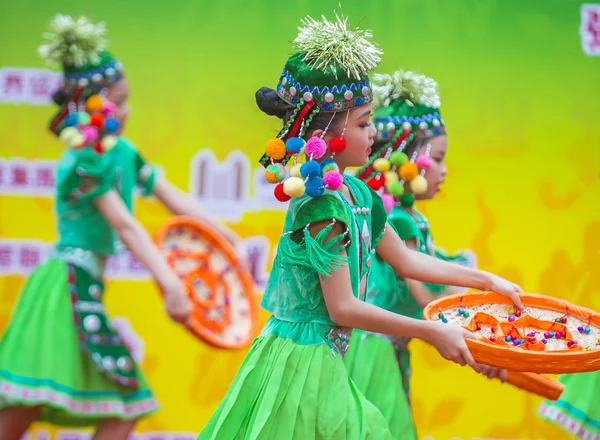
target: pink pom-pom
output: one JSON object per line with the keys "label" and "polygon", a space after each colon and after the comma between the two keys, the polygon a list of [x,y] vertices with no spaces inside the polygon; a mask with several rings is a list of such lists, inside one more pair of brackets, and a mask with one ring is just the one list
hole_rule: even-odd
{"label": "pink pom-pom", "polygon": [[418,156],[415,162],[417,166],[421,169],[428,169],[431,167],[432,161],[431,163],[431,159],[429,156],[421,155],[419,156]]}
{"label": "pink pom-pom", "polygon": [[391,194],[385,193],[381,195],[381,196],[385,210],[387,213],[391,212],[391,211],[394,206],[395,202],[394,198]]}
{"label": "pink pom-pom", "polygon": [[103,110],[101,111],[105,114],[103,115],[109,115],[115,112],[116,107],[114,103],[105,99],[104,102]]}
{"label": "pink pom-pom", "polygon": [[327,188],[331,190],[337,190],[341,187],[343,183],[343,179],[342,175],[338,172],[333,170],[325,173],[323,177],[323,181]]}
{"label": "pink pom-pom", "polygon": [[308,158],[318,159],[324,156],[327,150],[327,146],[326,142],[322,139],[318,137],[312,137],[306,142],[305,152]]}
{"label": "pink pom-pom", "polygon": [[86,145],[87,144],[95,142],[98,139],[99,133],[96,127],[90,126],[86,126],[81,129],[83,135],[85,140]]}

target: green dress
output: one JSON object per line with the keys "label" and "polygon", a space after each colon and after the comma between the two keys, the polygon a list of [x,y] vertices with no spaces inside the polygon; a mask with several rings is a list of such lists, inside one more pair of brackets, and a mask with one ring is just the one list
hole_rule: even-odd
{"label": "green dress", "polygon": [[[416,438],[416,434],[410,406],[409,382],[410,376],[410,355],[408,349],[409,339],[366,332],[357,330],[353,332],[350,351],[345,360],[350,376],[365,396],[379,408],[387,419],[395,438],[402,439]],[[411,294],[406,280],[396,275],[395,271],[375,253],[370,275],[367,302],[395,313],[417,319],[422,319],[422,309]],[[396,232],[402,240],[415,239],[421,252],[451,261],[458,261],[462,257],[449,257],[436,249],[429,229],[429,224],[426,218],[414,208],[410,212],[396,205],[388,215],[388,223]],[[446,286],[431,284],[425,284],[434,294],[441,294]]]}
{"label": "green dress", "polygon": [[[381,199],[362,182],[350,176],[343,176],[353,195],[354,202],[347,201],[340,192],[327,191],[319,198],[301,197],[290,202],[276,257],[262,301],[262,307],[273,314],[260,335],[254,342],[226,395],[198,438],[202,440],[269,440],[273,439],[324,440],[381,440],[392,439],[385,418],[363,395],[350,379],[343,362],[343,357],[348,348],[351,330],[336,326],[329,317],[319,279],[347,263],[354,297],[363,298],[366,291],[371,258],[371,251],[385,231],[386,216]],[[324,220],[330,225],[314,238],[310,235],[308,224]],[[335,221],[345,225],[346,233],[329,240],[325,239]],[[345,245],[348,257],[342,258],[339,254]]]}
{"label": "green dress", "polygon": [[539,415],[545,419],[557,424],[567,431],[575,435],[582,440],[600,440],[600,371],[560,376],[560,381],[565,385],[565,389],[558,401],[545,401],[538,410]]}
{"label": "green dress", "polygon": [[0,408],[22,405],[29,406],[42,406],[41,421],[68,426],[94,425],[104,418],[115,417],[124,420],[135,419],[155,411],[159,406],[142,374],[120,336],[108,320],[102,299],[104,290],[103,273],[108,256],[115,254],[120,243],[115,232],[95,206],[93,199],[116,188],[129,210],[132,206],[135,186],[140,184],[147,195],[152,192],[155,176],[153,168],[145,164],[133,145],[124,138],[119,138],[117,144],[102,156],[88,148],[67,150],[58,163],[56,204],[59,240],[49,259],[35,270],[27,280],[18,300],[9,325],[0,342]]}

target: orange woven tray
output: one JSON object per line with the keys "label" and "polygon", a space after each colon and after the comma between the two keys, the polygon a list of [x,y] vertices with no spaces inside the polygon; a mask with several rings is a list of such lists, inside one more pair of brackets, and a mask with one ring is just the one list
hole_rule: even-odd
{"label": "orange woven tray", "polygon": [[206,343],[218,348],[236,349],[248,346],[260,331],[260,313],[255,283],[247,268],[242,266],[232,245],[218,232],[211,226],[191,217],[179,216],[168,220],[156,233],[156,244],[171,266],[183,281],[193,305],[189,326],[190,331]]}
{"label": "orange woven tray", "polygon": [[565,300],[534,294],[522,294],[521,298],[525,307],[522,311],[515,310],[508,298],[493,292],[473,292],[440,298],[427,306],[424,311],[424,318],[430,320],[444,320],[451,323],[459,324],[475,333],[478,339],[467,339],[467,344],[476,361],[480,363],[513,371],[554,374],[587,372],[600,370],[600,314],[592,310],[574,305]]}

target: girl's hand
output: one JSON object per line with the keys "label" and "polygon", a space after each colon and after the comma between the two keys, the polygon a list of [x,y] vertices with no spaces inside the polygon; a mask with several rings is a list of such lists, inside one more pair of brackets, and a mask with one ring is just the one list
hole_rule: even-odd
{"label": "girl's hand", "polygon": [[508,297],[511,299],[517,308],[521,309],[525,308],[519,296],[519,293],[524,293],[521,287],[498,276],[490,273],[490,290]]}
{"label": "girl's hand", "polygon": [[187,324],[192,309],[191,302],[186,293],[185,287],[176,275],[172,274],[167,280],[161,283],[161,288],[163,292],[165,301],[165,308],[171,319],[178,323]]}
{"label": "girl's hand", "polygon": [[474,359],[469,350],[464,339],[475,337],[472,333],[459,326],[450,324],[444,324],[440,322],[428,322],[431,324],[429,337],[427,339],[445,359],[455,362],[462,366],[468,365],[478,373],[481,373],[481,367]]}
{"label": "girl's hand", "polygon": [[481,373],[490,379],[498,378],[502,383],[506,382],[507,376],[507,370],[480,364]]}

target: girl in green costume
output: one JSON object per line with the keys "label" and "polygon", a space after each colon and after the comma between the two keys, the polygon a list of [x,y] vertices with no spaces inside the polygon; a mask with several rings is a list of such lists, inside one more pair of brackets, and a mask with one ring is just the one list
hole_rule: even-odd
{"label": "girl in green costume", "polygon": [[[461,255],[450,257],[435,248],[427,220],[414,206],[415,199],[430,200],[437,194],[447,172],[444,160],[447,150],[446,128],[439,111],[440,102],[435,81],[422,75],[397,70],[393,75],[376,75],[374,83],[374,105],[377,109],[373,118],[377,128],[376,142],[367,164],[357,171],[357,177],[381,194],[388,213],[388,223],[409,249],[447,261],[468,265],[468,259]],[[409,401],[410,355],[408,349],[409,338],[358,331],[354,331],[351,340],[352,349],[345,360],[350,376],[365,396],[381,410],[391,426],[396,426],[397,438],[410,438],[405,432],[410,432],[415,437],[411,411],[405,409]],[[452,293],[449,286],[422,282],[400,276],[378,255],[374,255],[366,302],[390,311],[416,319],[421,319],[424,306],[440,295]],[[483,368],[488,377],[496,377],[498,370]]]}
{"label": "girl in green costume", "polygon": [[596,372],[562,375],[559,380],[566,386],[559,400],[555,401],[545,401],[538,410],[538,414],[543,418],[556,424],[566,431],[583,440],[600,440],[600,372]]}
{"label": "girl in green costume", "polygon": [[[104,288],[103,273],[108,256],[115,254],[121,242],[148,268],[164,293],[167,312],[173,320],[184,323],[190,313],[190,304],[178,276],[172,271],[143,228],[131,214],[135,185],[142,188],[144,195],[154,195],[176,214],[187,214],[209,220],[190,198],[167,181],[156,175],[154,168],[144,161],[132,143],[120,134],[128,114],[128,86],[121,64],[104,50],[104,24],[92,24],[84,17],[76,19],[60,15],[52,22],[52,31],[40,51],[46,60],[63,64],[65,84],[53,97],[61,108],[50,127],[69,147],[58,163],[56,197],[59,240],[50,258],[33,272],[23,288],[9,325],[0,342],[0,440],[18,440],[35,419],[68,426],[98,425],[94,440],[118,440],[127,438],[137,419],[155,411],[158,404],[141,371],[106,315],[102,300]],[[231,232],[221,229],[234,240],[238,241]]]}
{"label": "girl in green costume", "polygon": [[[266,113],[283,119],[284,126],[277,137],[269,141],[261,162],[266,168],[266,180],[277,184],[274,195],[281,201],[291,200],[274,263],[261,305],[273,315],[253,344],[226,395],[198,438],[202,440],[311,439],[394,439],[383,415],[357,388],[349,377],[343,362],[353,328],[405,337],[419,337],[432,343],[445,358],[479,369],[463,341],[470,334],[460,327],[404,317],[365,303],[373,249],[402,275],[430,282],[454,284],[493,289],[511,297],[520,306],[517,286],[493,275],[443,262],[407,249],[392,228],[386,228],[386,214],[381,198],[357,178],[341,174],[346,167],[365,165],[368,159],[376,131],[370,122],[372,91],[368,73],[378,62],[380,53],[370,40],[370,33],[348,26],[347,19],[317,20],[308,17],[302,23],[298,37],[294,40],[296,52],[288,59],[275,90],[263,87],[256,95],[258,106]],[[305,163],[297,163],[299,153],[307,158]]]}

